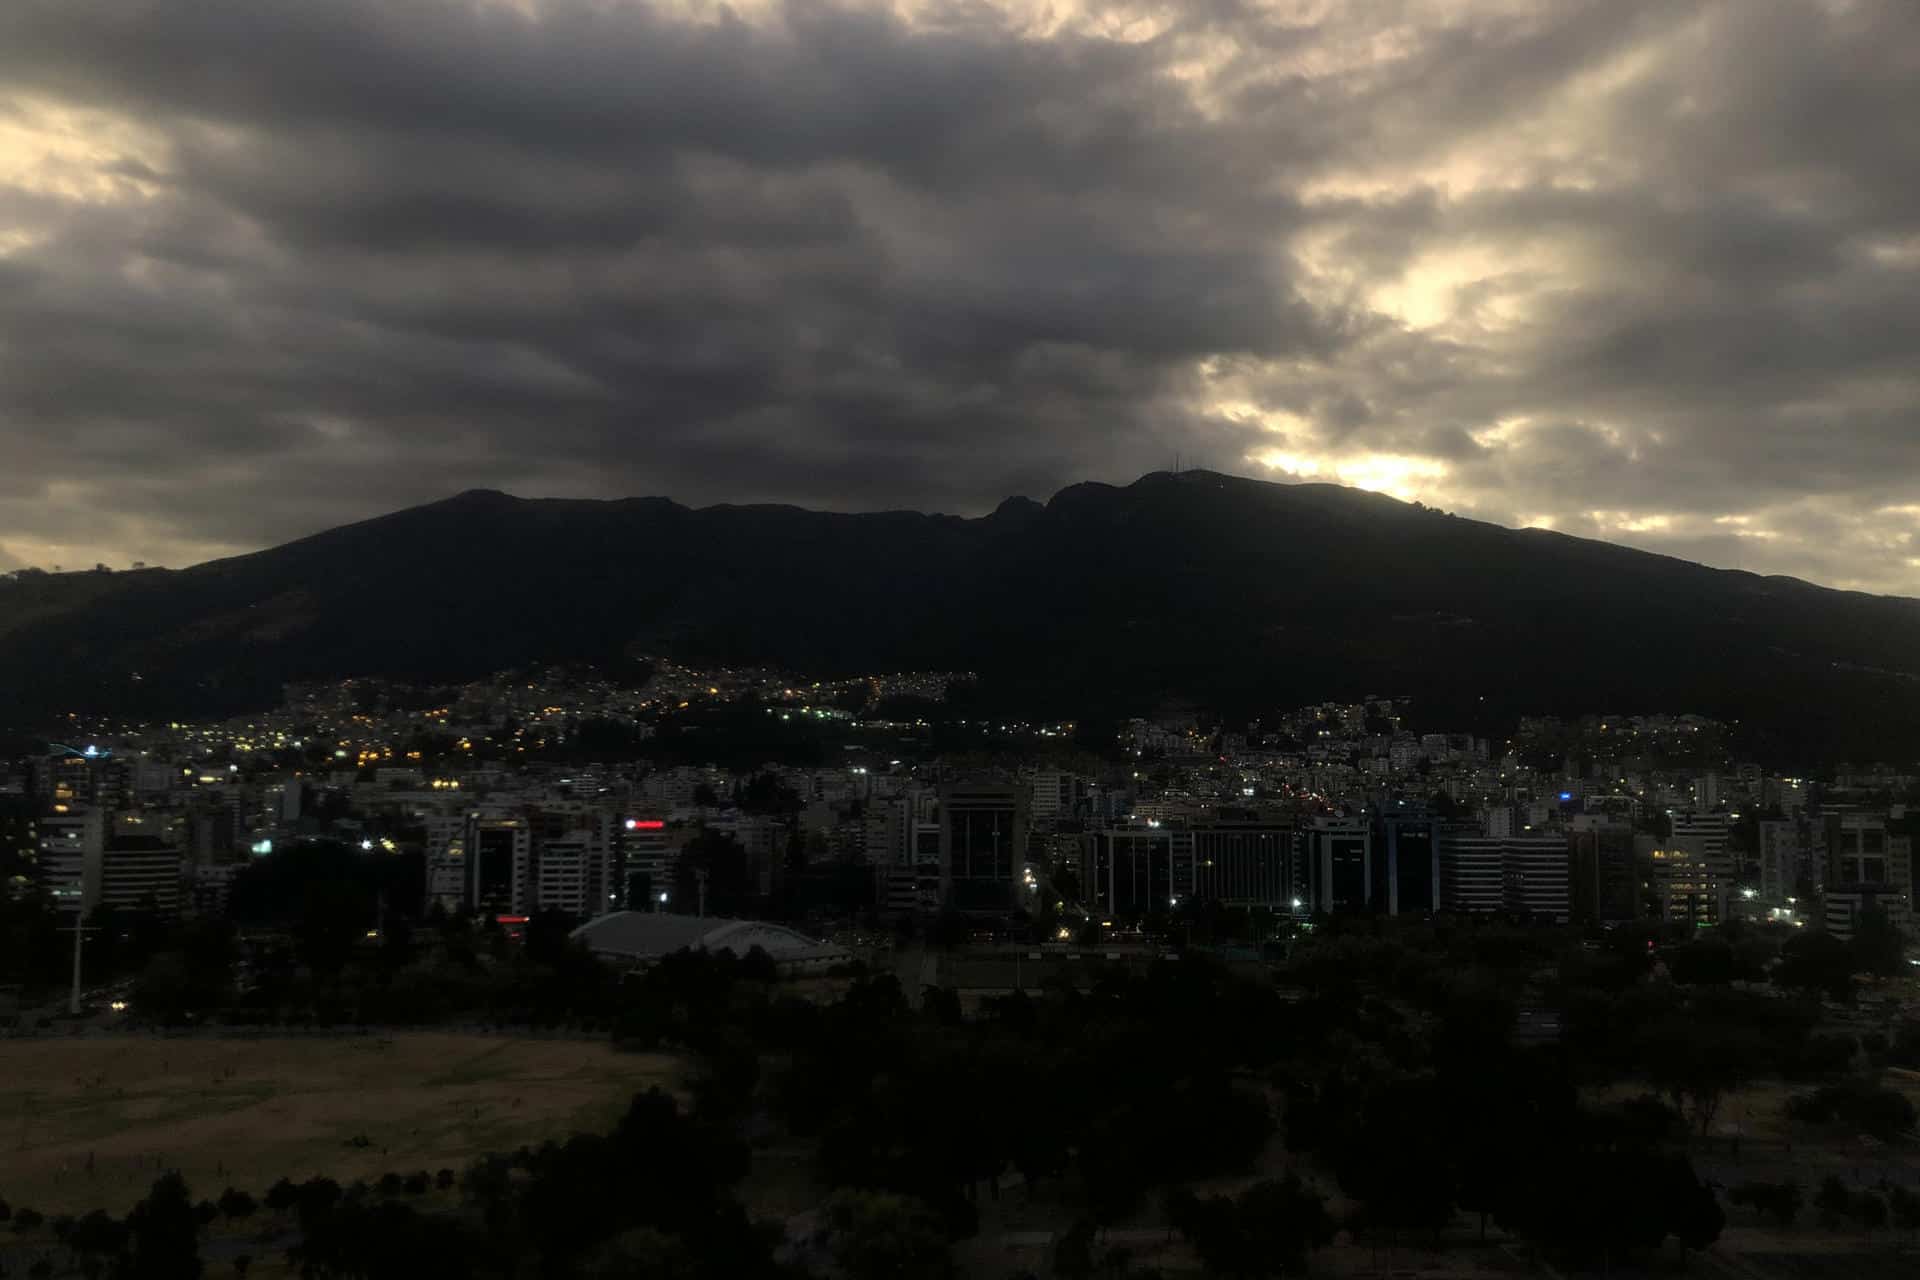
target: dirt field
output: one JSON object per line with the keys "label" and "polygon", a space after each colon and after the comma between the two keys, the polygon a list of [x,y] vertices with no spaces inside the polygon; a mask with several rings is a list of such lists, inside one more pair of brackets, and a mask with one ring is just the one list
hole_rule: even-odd
{"label": "dirt field", "polygon": [[180,1168],[197,1197],[214,1197],[229,1184],[261,1195],[276,1178],[326,1175],[345,1182],[393,1171],[456,1169],[478,1155],[611,1125],[637,1090],[678,1084],[677,1064],[670,1056],[617,1053],[605,1042],[423,1033],[390,1036],[245,1040],[128,1038],[0,1041],[0,1198],[49,1213],[130,1209],[162,1170]]}

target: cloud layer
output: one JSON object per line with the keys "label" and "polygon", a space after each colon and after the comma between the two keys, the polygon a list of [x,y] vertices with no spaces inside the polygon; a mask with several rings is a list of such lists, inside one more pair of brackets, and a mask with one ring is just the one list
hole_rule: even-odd
{"label": "cloud layer", "polygon": [[1909,0],[1754,5],[1743,0],[1226,0],[1071,8],[941,0],[882,9],[801,0],[757,7],[441,0],[17,0],[0,8],[0,516],[0,565],[205,559],[482,484],[521,492],[985,511],[1006,495],[1188,462],[1260,475],[1336,478],[1508,523],[1539,523],[1721,564],[1920,595],[1920,9]]}

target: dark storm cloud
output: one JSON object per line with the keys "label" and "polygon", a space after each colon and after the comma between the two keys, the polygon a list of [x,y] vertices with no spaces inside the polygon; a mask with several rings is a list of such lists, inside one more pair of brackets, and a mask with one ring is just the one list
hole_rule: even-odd
{"label": "dark storm cloud", "polygon": [[0,11],[0,423],[14,465],[0,471],[0,557],[193,559],[482,484],[518,491],[987,510],[1006,494],[1188,462],[1342,477],[1450,506],[1769,569],[1911,591],[1920,578],[1901,486],[1920,466],[1913,349],[1920,334],[1920,11],[1905,0],[1789,4],[1388,0],[1097,8],[1054,18],[943,0],[894,12],[805,1],[701,16],[639,4],[205,0],[191,5],[17,0]]}

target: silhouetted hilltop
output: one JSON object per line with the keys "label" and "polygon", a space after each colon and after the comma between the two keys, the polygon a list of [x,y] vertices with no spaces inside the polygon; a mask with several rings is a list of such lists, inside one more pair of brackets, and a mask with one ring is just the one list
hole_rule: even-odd
{"label": "silhouetted hilltop", "polygon": [[445,682],[538,662],[596,660],[638,650],[709,662],[766,663],[823,675],[918,668],[978,670],[987,700],[1045,714],[1124,713],[1179,696],[1236,716],[1323,697],[1410,693],[1438,719],[1492,724],[1514,713],[1673,708],[1742,720],[1776,759],[1835,752],[1913,756],[1920,738],[1920,601],[1864,595],[1696,564],[1540,530],[1511,530],[1336,486],[1273,484],[1197,471],[1151,474],[1129,486],[1074,484],[1043,505],[1017,498],[977,520],[906,512],[840,515],[779,506],[684,507],[665,499],[531,500],[477,490],[248,555],[179,571],[87,576],[85,587],[0,585],[0,720],[35,724],[69,710],[181,715],[272,705],[285,681],[373,674]]}

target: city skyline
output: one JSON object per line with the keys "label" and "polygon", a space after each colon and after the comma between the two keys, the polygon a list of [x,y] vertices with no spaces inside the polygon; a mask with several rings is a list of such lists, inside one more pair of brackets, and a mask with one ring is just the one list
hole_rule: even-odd
{"label": "city skyline", "polygon": [[1920,311],[1914,7],[1891,0],[1781,5],[1440,3],[1148,6],[748,5],[736,7],[344,2],[320,8],[220,2],[186,8],[19,3],[0,23],[0,433],[14,462],[0,488],[0,565],[194,564],[480,486],[524,494],[985,513],[1006,497],[1185,465],[1357,485],[1507,525],[1538,525],[1728,567],[1920,596],[1920,428],[1908,351]]}

